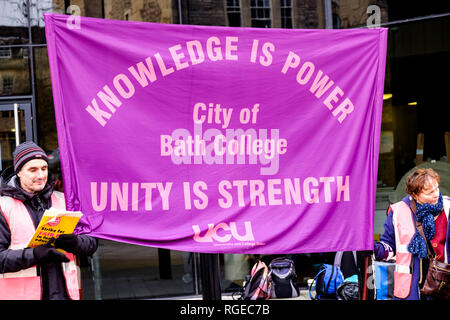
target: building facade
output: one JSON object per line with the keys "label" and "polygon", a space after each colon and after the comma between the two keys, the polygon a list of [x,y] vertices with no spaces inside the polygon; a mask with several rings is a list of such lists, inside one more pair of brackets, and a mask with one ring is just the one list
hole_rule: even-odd
{"label": "building facade", "polygon": [[[314,29],[321,28],[365,28],[374,24],[389,28],[385,88],[380,145],[375,234],[383,233],[382,224],[387,204],[394,199],[399,184],[406,173],[423,161],[447,171],[450,145],[449,101],[446,96],[448,83],[438,76],[450,74],[450,58],[450,5],[442,1],[430,1],[425,4],[419,1],[367,0],[115,0],[0,0],[0,171],[12,164],[12,153],[17,141],[33,140],[41,145],[53,158],[53,173],[60,175],[58,165],[58,147],[43,17],[43,12],[54,12],[109,19],[153,22],[160,23],[241,27]],[[145,298],[201,294],[201,286],[198,254],[166,250],[101,240],[99,250],[92,258],[83,262],[84,297],[90,299]],[[220,255],[222,290],[230,292],[242,284],[257,256],[247,255]],[[323,254],[296,255],[298,281],[306,286],[306,280],[314,275],[317,266],[333,257],[323,252]],[[442,189],[448,190],[446,179],[441,178]],[[261,257],[269,261],[273,257]]]}

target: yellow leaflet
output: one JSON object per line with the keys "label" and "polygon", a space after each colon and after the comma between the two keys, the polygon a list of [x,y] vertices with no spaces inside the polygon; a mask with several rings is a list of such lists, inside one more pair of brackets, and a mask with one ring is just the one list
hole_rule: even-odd
{"label": "yellow leaflet", "polygon": [[60,210],[53,208],[49,208],[51,209],[45,211],[43,216],[34,234],[27,247],[35,248],[40,245],[47,243],[52,237],[56,238],[62,234],[72,234],[79,220],[83,214],[78,211],[68,211]]}

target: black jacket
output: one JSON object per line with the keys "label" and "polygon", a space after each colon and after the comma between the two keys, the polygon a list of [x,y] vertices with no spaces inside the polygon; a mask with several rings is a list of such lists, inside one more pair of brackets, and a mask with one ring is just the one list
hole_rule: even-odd
{"label": "black jacket", "polygon": [[[53,192],[53,184],[50,174],[47,183],[43,190],[36,194],[29,194],[20,187],[20,183],[11,166],[3,171],[0,177],[0,195],[12,197],[23,202],[29,212],[36,229],[43,215],[45,210],[51,207],[51,196]],[[0,214],[0,273],[15,272],[38,264],[33,253],[34,249],[28,248],[17,250],[8,249],[11,242],[11,232],[3,214]],[[69,299],[67,294],[63,272],[61,263],[50,262],[50,263],[37,266],[40,273],[42,285],[42,299],[48,299],[52,300],[61,299]],[[78,243],[77,255],[91,255],[97,250],[97,239],[86,235],[79,235],[77,239]]]}

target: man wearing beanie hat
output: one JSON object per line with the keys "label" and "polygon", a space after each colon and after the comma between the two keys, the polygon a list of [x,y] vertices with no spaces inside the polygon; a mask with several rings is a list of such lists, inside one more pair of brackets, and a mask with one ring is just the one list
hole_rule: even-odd
{"label": "man wearing beanie hat", "polygon": [[[42,190],[47,182],[48,172],[48,158],[45,152],[33,142],[25,142],[19,145],[18,145],[13,153],[14,161],[14,171],[18,178],[19,176],[20,185],[24,191],[32,193],[38,192]],[[27,164],[26,171],[21,169]],[[40,160],[38,161],[32,161],[34,160]]]}
{"label": "man wearing beanie hat", "polygon": [[[53,207],[63,210],[65,206],[63,194],[54,190],[52,178],[48,173],[48,158],[44,150],[33,142],[25,142],[17,146],[13,154],[14,159],[13,166],[4,170],[0,176],[0,299],[47,299],[51,300],[72,299],[79,299],[81,288],[74,284],[74,276],[78,277],[78,269],[74,263],[73,255],[91,256],[97,249],[97,240],[91,236],[70,234],[60,236],[51,243],[32,248],[26,248],[29,239],[38,225],[46,209]],[[63,253],[56,248],[65,250],[68,254]],[[72,270],[70,275],[67,270]]]}

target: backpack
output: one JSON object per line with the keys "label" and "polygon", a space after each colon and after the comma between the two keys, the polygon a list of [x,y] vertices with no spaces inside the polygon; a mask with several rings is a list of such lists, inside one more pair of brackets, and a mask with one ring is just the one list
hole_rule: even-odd
{"label": "backpack", "polygon": [[[316,300],[327,299],[333,300],[337,299],[337,289],[344,281],[342,272],[338,266],[327,264],[323,264],[316,275],[313,281],[309,287],[309,295],[312,300]],[[315,286],[316,296],[314,297],[312,296],[311,291],[315,282]]]}
{"label": "backpack", "polygon": [[254,300],[269,299],[272,291],[271,272],[264,262],[260,261],[256,262],[251,270],[251,274],[247,276],[243,287],[239,293],[241,294],[239,300]]}
{"label": "backpack", "polygon": [[284,298],[299,297],[299,290],[297,284],[297,277],[295,269],[294,263],[291,259],[285,258],[274,258],[269,265],[269,270],[271,270],[272,289],[272,293],[270,298]]}
{"label": "backpack", "polygon": [[346,278],[342,284],[338,286],[337,290],[337,294],[338,300],[359,300],[359,287],[358,278],[357,274],[355,274],[351,276]]}

